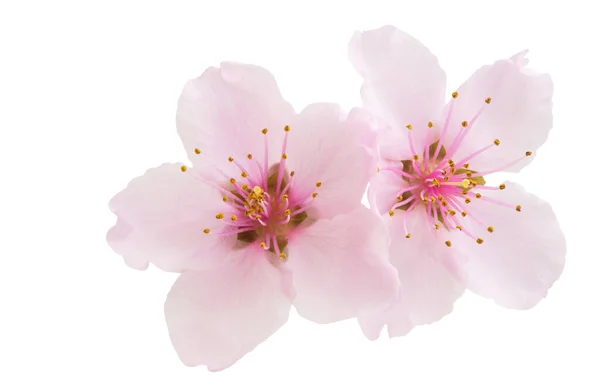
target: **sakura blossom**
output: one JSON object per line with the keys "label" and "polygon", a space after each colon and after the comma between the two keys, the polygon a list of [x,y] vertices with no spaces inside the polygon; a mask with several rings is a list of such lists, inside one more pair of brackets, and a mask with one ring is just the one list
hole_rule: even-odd
{"label": "sakura blossom", "polygon": [[390,261],[398,271],[401,284],[399,298],[385,309],[372,311],[359,319],[364,334],[371,339],[378,338],[385,324],[390,337],[405,335],[416,325],[435,322],[452,311],[454,302],[468,289],[510,309],[530,309],[546,296],[549,289],[562,273],[566,255],[566,241],[552,207],[545,201],[529,193],[519,184],[507,181],[497,185],[489,185],[490,175],[500,172],[518,172],[532,161],[537,151],[545,142],[552,126],[552,104],[553,86],[550,76],[530,70],[525,51],[482,67],[446,99],[446,77],[435,56],[418,40],[392,26],[385,26],[378,29],[356,33],[349,45],[350,59],[363,80],[361,92],[364,106],[380,120],[378,143],[379,156],[378,173],[372,180],[368,192],[369,202],[385,222],[391,238]]}
{"label": "sakura blossom", "polygon": [[389,237],[382,220],[360,202],[376,166],[375,133],[369,118],[362,109],[354,109],[347,115],[335,104],[315,103],[298,113],[283,98],[271,73],[258,66],[224,62],[185,84],[177,110],[177,129],[191,164],[169,163],[150,169],[143,175],[134,179],[110,201],[110,208],[117,217],[117,222],[107,235],[108,244],[133,268],[143,271],[151,264],[165,271],[180,273],[165,302],[165,315],[171,341],[182,362],[190,366],[204,365],[213,372],[229,367],[277,331],[287,321],[292,304],[303,317],[318,323],[328,323],[356,317],[361,313],[386,306],[398,296],[397,270],[388,262]]}

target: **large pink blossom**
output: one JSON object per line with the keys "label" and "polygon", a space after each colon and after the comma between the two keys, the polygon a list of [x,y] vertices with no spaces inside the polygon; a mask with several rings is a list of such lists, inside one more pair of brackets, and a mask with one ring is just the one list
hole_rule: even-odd
{"label": "large pink blossom", "polygon": [[390,302],[398,295],[397,273],[387,260],[388,237],[382,220],[360,203],[370,176],[375,170],[375,134],[367,118],[359,108],[347,116],[334,104],[312,104],[298,114],[282,97],[273,76],[261,67],[223,62],[219,68],[210,68],[185,86],[178,104],[177,128],[192,165],[166,164],[149,170],[111,200],[110,207],[119,219],[106,238],[113,249],[123,256],[129,266],[143,271],[151,263],[164,271],[181,272],[165,302],[165,315],[172,342],[184,365],[205,365],[211,370],[221,370],[231,365],[267,338],[286,322],[292,303],[302,316],[321,324],[356,317],[359,313]]}
{"label": "large pink blossom", "polygon": [[413,326],[434,322],[450,312],[454,302],[467,288],[508,308],[528,309],[542,299],[561,273],[565,262],[566,242],[551,206],[513,182],[507,182],[493,186],[486,182],[490,174],[497,172],[517,172],[531,161],[537,149],[545,142],[552,124],[552,82],[548,74],[538,74],[527,68],[525,52],[481,68],[445,100],[446,77],[437,60],[423,44],[392,26],[355,34],[350,43],[349,54],[352,62],[364,80],[361,92],[364,106],[382,120],[383,124],[379,139],[379,173],[371,182],[368,193],[370,204],[382,215],[391,235],[390,260],[398,271],[401,285],[399,299],[385,310],[377,310],[359,319],[367,338],[377,338],[385,324],[391,337],[406,334]]}

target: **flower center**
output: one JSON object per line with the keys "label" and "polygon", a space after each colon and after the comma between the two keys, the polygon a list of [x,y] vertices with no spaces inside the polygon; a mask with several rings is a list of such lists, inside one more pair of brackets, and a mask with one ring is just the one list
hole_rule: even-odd
{"label": "flower center", "polygon": [[[244,163],[240,163],[233,156],[228,158],[229,162],[235,164],[240,171],[241,179],[232,178],[221,172],[225,179],[225,183],[210,184],[217,187],[221,193],[225,206],[223,212],[216,213],[216,219],[223,221],[223,231],[214,232],[207,228],[203,230],[205,234],[214,234],[218,236],[227,236],[236,235],[238,241],[247,245],[257,245],[283,259],[287,258],[287,247],[289,236],[293,229],[302,223],[307,219],[307,211],[319,193],[313,192],[307,195],[296,196],[295,171],[287,171],[287,161],[288,157],[286,151],[290,126],[284,126],[285,134],[280,161],[269,166],[268,155],[269,145],[267,136],[268,130],[263,128],[262,133],[265,137],[264,156],[263,164],[255,159],[251,153],[247,155]],[[196,148],[194,153],[201,154],[200,149]],[[181,171],[186,172],[187,168],[183,166]],[[322,182],[317,182],[316,187],[320,187]]]}
{"label": "flower center", "polygon": [[[408,125],[408,141],[413,158],[409,160],[402,160],[402,167],[385,167],[380,169],[393,172],[408,184],[397,193],[396,201],[388,214],[393,217],[398,209],[405,211],[404,228],[407,238],[411,237],[407,227],[408,215],[419,207],[425,212],[431,229],[459,230],[481,245],[485,240],[474,234],[476,230],[482,229],[490,233],[494,231],[494,227],[485,224],[468,209],[473,200],[489,202],[521,211],[521,206],[502,202],[481,194],[487,191],[501,190],[505,189],[505,184],[494,186],[486,186],[485,175],[501,171],[513,165],[532,154],[527,151],[524,156],[500,168],[484,172],[479,172],[471,168],[470,160],[492,148],[500,146],[500,140],[496,139],[486,146],[457,162],[452,159],[481,113],[484,107],[469,121],[461,121],[461,129],[454,139],[445,140],[451,116],[454,101],[452,99],[449,111],[438,140],[429,145],[430,133],[433,123],[429,122],[426,130],[424,151],[416,151],[412,138],[413,125]],[[459,216],[473,221],[471,231],[462,225]],[[491,103],[491,98],[486,98],[484,106]],[[452,95],[453,99],[459,96],[455,91]],[[451,242],[446,240],[446,245],[450,248]],[[443,144],[449,145],[448,150]]]}

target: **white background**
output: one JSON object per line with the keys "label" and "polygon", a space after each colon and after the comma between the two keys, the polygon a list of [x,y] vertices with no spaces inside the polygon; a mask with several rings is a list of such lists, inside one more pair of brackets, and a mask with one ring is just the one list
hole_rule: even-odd
{"label": "white background", "polygon": [[[598,18],[591,1],[376,1],[138,1],[1,1],[0,12],[0,227],[0,389],[345,389],[598,389],[600,352],[598,217],[599,95]],[[532,67],[552,73],[555,83],[555,126],[534,162],[515,179],[554,205],[568,240],[568,261],[563,275],[540,305],[528,312],[507,311],[486,300],[467,293],[456,305],[454,313],[435,325],[418,328],[402,339],[367,341],[352,320],[323,327],[309,323],[293,313],[287,326],[231,368],[217,374],[182,366],[171,347],[163,317],[163,301],[176,275],[151,270],[144,272],[130,270],[105,242],[105,233],[115,220],[106,202],[132,178],[165,161],[180,161],[186,158],[174,128],[176,102],[184,82],[224,59],[264,65],[276,75],[284,95],[298,110],[311,101],[338,101],[347,109],[359,103],[359,80],[346,57],[346,45],[354,30],[379,27],[390,22],[424,41],[439,57],[452,91],[478,67],[529,48]]]}

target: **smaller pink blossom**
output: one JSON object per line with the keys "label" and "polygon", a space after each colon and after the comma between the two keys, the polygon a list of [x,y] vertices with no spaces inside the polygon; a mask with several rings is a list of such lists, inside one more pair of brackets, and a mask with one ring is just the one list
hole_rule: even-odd
{"label": "smaller pink blossom", "polygon": [[492,186],[486,180],[495,172],[517,172],[531,161],[536,151],[545,141],[552,126],[552,82],[549,76],[528,70],[525,52],[483,67],[453,93],[449,102],[444,105],[446,77],[437,60],[423,44],[393,26],[357,33],[349,44],[350,59],[364,80],[361,92],[365,108],[374,113],[383,123],[379,139],[379,173],[371,182],[368,193],[370,203],[383,217],[391,235],[390,260],[398,271],[401,286],[399,299],[384,310],[375,310],[359,319],[366,337],[376,339],[385,324],[391,337],[406,334],[413,326],[437,321],[452,310],[454,302],[467,288],[508,308],[527,309],[538,303],[561,274],[565,262],[566,242],[551,206],[511,181]]}
{"label": "smaller pink blossom", "polygon": [[166,320],[173,345],[183,363],[190,366],[205,365],[212,371],[227,368],[270,336],[286,322],[292,303],[303,317],[319,323],[327,323],[346,319],[388,304],[397,296],[398,284],[396,271],[387,260],[388,237],[381,219],[360,203],[369,179],[375,168],[375,134],[362,110],[354,109],[347,116],[334,104],[312,104],[297,114],[282,97],[273,76],[261,67],[223,62],[219,68],[209,68],[198,78],[187,83],[178,104],[177,129],[193,165],[167,164],[149,170],[111,200],[110,207],[119,219],[107,236],[109,244],[131,267],[143,270],[151,263],[166,271],[181,273],[168,295],[165,305]]}

